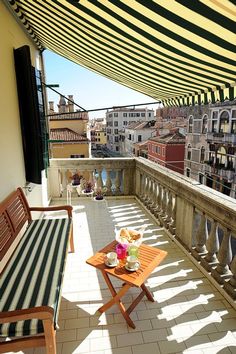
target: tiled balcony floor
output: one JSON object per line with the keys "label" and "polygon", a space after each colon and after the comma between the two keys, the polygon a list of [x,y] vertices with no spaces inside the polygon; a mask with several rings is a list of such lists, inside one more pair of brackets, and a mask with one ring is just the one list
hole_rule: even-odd
{"label": "tiled balcony floor", "polygon": [[[178,246],[168,236],[140,206],[134,199],[110,199],[105,203],[96,202],[88,198],[80,198],[73,202],[74,210],[74,233],[76,253],[68,255],[59,320],[60,328],[57,332],[57,346],[58,354],[83,353],[106,354],[140,354],[147,353],[151,354],[166,353],[236,353],[236,312],[220,293]],[[114,239],[114,225],[139,227],[144,224],[148,225],[143,238],[146,244],[166,250],[169,254],[164,261],[152,274],[147,283],[156,300],[153,304],[144,298],[130,315],[136,325],[136,329],[129,328],[116,305],[101,315],[96,310],[110,298],[110,293],[99,271],[86,264],[85,260],[98,250]],[[138,290],[133,288],[122,301],[128,306],[136,295]],[[23,351],[27,353],[44,353],[43,349],[36,349],[32,351]],[[112,283],[121,287],[120,282],[116,281]]]}

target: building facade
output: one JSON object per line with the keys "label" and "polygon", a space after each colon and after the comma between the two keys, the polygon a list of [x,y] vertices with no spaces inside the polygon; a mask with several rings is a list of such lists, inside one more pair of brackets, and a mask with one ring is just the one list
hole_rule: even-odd
{"label": "building facade", "polygon": [[125,136],[122,154],[125,156],[135,156],[135,144],[147,141],[156,131],[155,126],[155,120],[151,120],[153,121],[142,121],[134,123],[131,124],[124,129],[124,138]]}
{"label": "building facade", "polygon": [[190,107],[190,114],[188,118],[188,131],[186,139],[185,164],[185,174],[190,177],[208,186],[232,197],[235,198],[236,194],[236,182],[235,178],[236,158],[236,102],[226,102],[203,106]]}
{"label": "building facade", "polygon": [[49,114],[48,118],[49,132],[50,139],[49,140],[50,152],[50,156],[54,158],[81,158],[90,157],[90,140],[88,134],[88,124],[89,118],[87,112],[79,111],[74,111],[73,94],[68,96],[69,99],[67,104],[65,97],[61,96],[58,105],[58,112],[54,112],[54,103],[49,101]]}
{"label": "building facade", "polygon": [[118,108],[106,112],[106,125],[107,141],[107,145],[108,149],[115,152],[120,153],[122,149],[121,147],[122,143],[122,135],[126,127],[132,123],[142,120],[143,121],[149,121],[154,120],[154,110],[150,110],[146,108],[135,109],[122,108]]}
{"label": "building facade", "polygon": [[208,186],[234,198],[236,198],[236,128],[236,103],[231,105],[226,103],[215,105],[209,109],[209,115],[208,128],[206,138],[208,149],[208,154],[205,166],[205,184]]}
{"label": "building facade", "polygon": [[179,173],[184,174],[184,164],[185,142],[185,136],[178,132],[178,130],[169,134],[151,138],[148,141],[148,159],[159,164]]}

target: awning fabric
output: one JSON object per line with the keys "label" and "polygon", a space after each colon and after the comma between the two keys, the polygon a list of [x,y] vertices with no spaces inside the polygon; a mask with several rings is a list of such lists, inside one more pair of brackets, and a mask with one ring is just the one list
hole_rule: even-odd
{"label": "awning fabric", "polygon": [[40,49],[46,48],[76,63],[117,82],[163,102],[164,105],[185,105],[198,104],[235,99],[236,95],[235,77],[236,67],[236,37],[235,32],[236,6],[229,0],[126,0],[122,1],[116,0],[89,0],[5,0],[10,6]]}

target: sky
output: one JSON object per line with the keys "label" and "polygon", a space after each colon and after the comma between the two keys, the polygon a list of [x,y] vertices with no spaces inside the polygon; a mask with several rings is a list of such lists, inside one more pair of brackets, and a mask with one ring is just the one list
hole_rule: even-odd
{"label": "sky", "polygon": [[[73,95],[76,103],[85,109],[94,109],[124,105],[142,104],[145,103],[155,102],[154,99],[130,89],[91,71],[60,56],[46,49],[43,54],[46,76],[46,84],[59,84],[59,88],[54,89],[66,96]],[[59,99],[59,95],[51,90],[47,88],[48,101],[54,101],[54,109],[56,110]],[[105,117],[105,111],[89,112],[89,119]],[[150,109],[154,109],[158,108],[158,104],[146,106]]]}

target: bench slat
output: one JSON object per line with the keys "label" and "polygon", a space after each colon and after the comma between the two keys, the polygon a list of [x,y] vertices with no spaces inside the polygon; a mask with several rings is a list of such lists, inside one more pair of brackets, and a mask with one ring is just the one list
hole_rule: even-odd
{"label": "bench slat", "polygon": [[[58,307],[60,295],[61,285],[63,277],[68,244],[70,233],[70,229],[71,219],[41,219],[32,222],[27,229],[11,259],[5,269],[0,282],[1,292],[2,297],[0,307],[0,311],[12,311],[40,306],[51,306],[54,310],[54,325],[56,329]],[[43,332],[42,320],[26,320],[11,324],[6,324],[0,325],[0,335],[12,337],[13,336],[32,335]]]}

